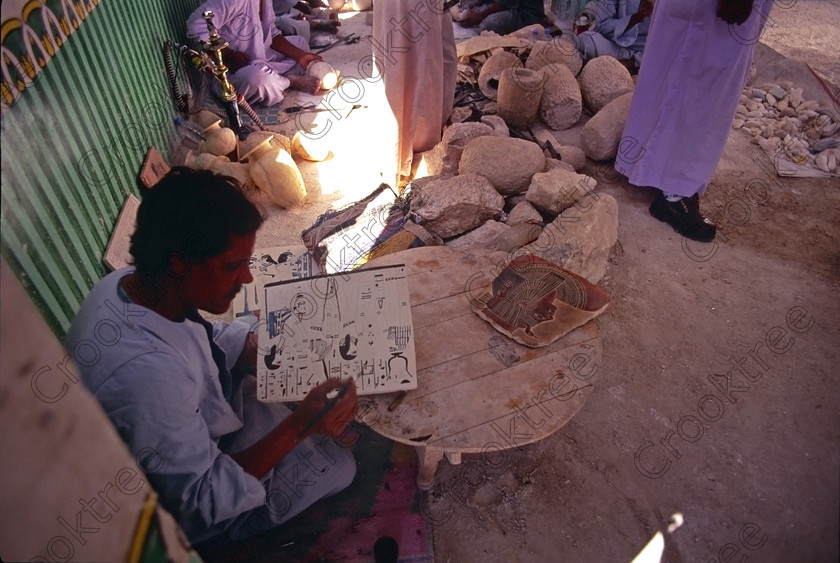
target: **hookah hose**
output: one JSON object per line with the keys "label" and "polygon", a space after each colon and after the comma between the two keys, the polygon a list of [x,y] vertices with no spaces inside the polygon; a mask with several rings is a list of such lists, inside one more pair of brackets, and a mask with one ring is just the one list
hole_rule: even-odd
{"label": "hookah hose", "polygon": [[163,45],[163,55],[167,74],[169,79],[173,97],[180,112],[187,113],[188,109],[187,99],[183,97],[178,84],[176,72],[172,59],[171,50],[177,45],[171,40],[166,40]]}
{"label": "hookah hose", "polygon": [[[178,83],[176,70],[172,57],[172,48],[180,48],[182,57],[189,57],[193,65],[200,70],[209,71],[202,62],[202,58],[200,54],[184,46],[180,46],[172,40],[166,40],[163,46],[163,57],[174,100],[180,112],[185,113],[190,113],[189,101],[191,96],[184,96]],[[242,94],[237,94],[237,99],[225,105],[225,111],[229,120],[233,123],[239,119],[239,106],[244,111],[258,128],[263,131],[268,130],[251,106],[247,102]],[[210,109],[215,113],[219,113]]]}
{"label": "hookah hose", "polygon": [[247,102],[242,94],[237,94],[237,99],[238,103],[242,109],[250,118],[258,128],[262,131],[266,131],[267,129],[251,106]]}

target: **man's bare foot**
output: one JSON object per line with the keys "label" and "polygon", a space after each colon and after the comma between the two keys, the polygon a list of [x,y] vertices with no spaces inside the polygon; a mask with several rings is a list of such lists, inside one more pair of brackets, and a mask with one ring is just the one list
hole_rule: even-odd
{"label": "man's bare foot", "polygon": [[310,20],[310,29],[313,31],[325,31],[333,34],[337,33],[338,29],[341,24],[341,22],[334,20],[328,20],[317,19],[313,20]]}
{"label": "man's bare foot", "polygon": [[317,77],[304,75],[305,76],[295,76],[287,77],[290,82],[290,88],[296,90],[311,94],[317,94],[320,89],[320,81]]}

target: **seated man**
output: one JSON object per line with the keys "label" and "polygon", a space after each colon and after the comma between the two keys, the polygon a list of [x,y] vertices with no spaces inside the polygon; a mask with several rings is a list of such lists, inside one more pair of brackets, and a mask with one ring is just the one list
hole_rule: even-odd
{"label": "seated man", "polygon": [[[147,475],[165,507],[174,515],[193,544],[213,539],[240,540],[262,532],[295,516],[317,500],[341,491],[351,483],[357,470],[353,455],[329,436],[340,436],[353,417],[357,402],[354,383],[329,380],[314,388],[292,413],[285,405],[259,403],[256,399],[256,378],[252,374],[257,361],[255,338],[243,322],[209,324],[198,315],[198,309],[223,314],[242,285],[252,280],[249,268],[256,232],[263,219],[257,208],[244,196],[235,180],[207,172],[175,167],[141,203],[130,248],[135,266],[113,272],[96,284],[83,303],[64,344],[77,359],[84,384],[94,394],[135,457],[154,456],[156,468]],[[323,417],[315,417],[326,404],[326,393],[345,383],[351,387]],[[91,338],[110,342],[87,362],[84,351]]]}
{"label": "seated man", "polygon": [[576,23],[581,16],[586,16],[590,22],[594,22],[590,28],[575,37],[576,45],[585,61],[604,55],[612,56],[620,61],[632,72],[638,72],[641,62],[650,23],[650,16],[653,10],[653,0],[599,0],[587,3],[576,18]]}
{"label": "seated man", "polygon": [[467,2],[461,1],[461,6],[468,9],[461,19],[460,24],[466,27],[478,25],[481,31],[492,31],[500,35],[505,35],[526,26],[542,22],[546,19],[543,0],[501,0],[487,2],[483,0],[473,1]]}
{"label": "seated man", "polygon": [[207,40],[209,34],[202,14],[208,10],[214,13],[213,22],[222,38],[229,42],[229,46],[223,53],[224,62],[230,69],[229,80],[239,93],[250,103],[273,105],[281,103],[285,96],[285,91],[290,88],[314,94],[319,90],[319,79],[305,75],[305,69],[311,62],[321,60],[320,56],[308,52],[308,43],[301,35],[285,38],[275,25],[275,15],[270,0],[206,0],[189,16],[187,23],[187,36],[197,40]]}
{"label": "seated man", "polygon": [[273,0],[273,7],[276,17],[275,24],[285,37],[298,35],[305,39],[309,45],[313,47],[313,39],[317,40],[318,36],[312,37],[311,32],[325,32],[329,34],[335,34],[340,26],[338,19],[319,19],[312,15],[312,7],[306,2],[295,0]]}

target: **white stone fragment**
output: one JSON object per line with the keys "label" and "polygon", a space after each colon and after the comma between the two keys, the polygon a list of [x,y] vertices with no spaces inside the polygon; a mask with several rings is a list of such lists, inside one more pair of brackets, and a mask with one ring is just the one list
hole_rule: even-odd
{"label": "white stone fragment", "polygon": [[779,99],[785,96],[787,93],[785,89],[778,85],[775,85],[768,90],[768,94],[773,96],[775,99]]}

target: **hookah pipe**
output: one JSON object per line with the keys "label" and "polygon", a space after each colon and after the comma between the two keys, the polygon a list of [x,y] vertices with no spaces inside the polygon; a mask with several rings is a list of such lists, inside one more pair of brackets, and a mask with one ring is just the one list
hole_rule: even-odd
{"label": "hookah pipe", "polygon": [[[174,99],[179,111],[185,114],[191,112],[192,93],[189,84],[187,93],[182,93],[178,83],[176,70],[172,58],[172,51],[177,50],[182,61],[188,61],[197,69],[215,77],[215,62],[210,59],[206,53],[201,53],[168,39],[163,46],[163,57]],[[239,106],[251,119],[258,128],[263,131],[268,130],[251,106],[247,102],[242,94],[237,94],[236,100]]]}
{"label": "hookah pipe", "polygon": [[236,92],[233,86],[227,78],[228,67],[223,63],[222,50],[228,47],[229,43],[220,37],[215,26],[212,21],[214,15],[212,11],[205,11],[202,15],[206,22],[209,33],[209,41],[201,43],[204,51],[208,53],[214,62],[212,72],[221,85],[221,96],[228,119],[229,125],[239,139],[243,139],[245,135],[242,126]]}

